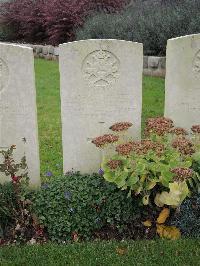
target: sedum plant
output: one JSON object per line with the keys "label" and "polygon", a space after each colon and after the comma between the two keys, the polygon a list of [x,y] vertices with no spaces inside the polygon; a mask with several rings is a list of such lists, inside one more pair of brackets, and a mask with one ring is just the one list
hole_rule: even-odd
{"label": "sedum plant", "polygon": [[109,128],[113,133],[98,137],[93,139],[92,143],[102,150],[104,155],[101,167],[101,170],[106,181],[116,184],[118,188],[128,191],[128,196],[134,195],[140,195],[143,204],[146,205],[154,203],[160,207],[167,205],[172,207],[176,207],[180,206],[184,199],[191,194],[193,182],[200,179],[199,173],[193,169],[193,164],[200,162],[200,125],[193,126],[190,136],[184,128],[178,128],[174,127],[173,120],[162,117],[148,119],[146,123],[145,134],[145,139],[138,141],[134,141],[127,133],[132,124],[128,122],[118,122]]}

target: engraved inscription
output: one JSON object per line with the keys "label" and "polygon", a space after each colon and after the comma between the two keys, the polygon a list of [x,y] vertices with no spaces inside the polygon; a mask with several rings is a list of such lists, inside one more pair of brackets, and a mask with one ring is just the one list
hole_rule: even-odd
{"label": "engraved inscription", "polygon": [[84,59],[82,67],[82,70],[84,78],[90,86],[100,87],[104,87],[113,85],[119,77],[119,73],[120,63],[119,59],[112,53],[108,51],[104,50],[98,50],[91,53]]}
{"label": "engraved inscription", "polygon": [[[119,95],[114,95],[110,98],[108,93],[106,96],[101,98],[101,94],[99,93],[100,94],[95,93],[94,97],[91,97],[88,101],[88,97],[85,96],[87,95],[80,95],[78,94],[69,101],[69,99],[66,99],[65,102],[66,109],[70,111],[65,114],[71,116],[72,114],[78,116],[93,116],[102,115],[104,120],[107,117],[109,113],[114,115],[112,116],[116,116],[116,113],[125,113],[137,110],[137,105],[130,98],[128,94],[120,93],[117,94]],[[117,107],[120,106],[120,108]]]}
{"label": "engraved inscription", "polygon": [[200,52],[199,50],[195,56],[193,63],[193,69],[196,74],[200,74]]}

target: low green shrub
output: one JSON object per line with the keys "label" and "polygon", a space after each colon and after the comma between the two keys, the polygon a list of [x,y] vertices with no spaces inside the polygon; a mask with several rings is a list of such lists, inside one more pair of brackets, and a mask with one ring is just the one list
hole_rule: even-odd
{"label": "low green shrub", "polygon": [[95,39],[93,38],[102,39],[107,38],[120,39],[140,42],[144,44],[144,53],[147,55],[165,55],[167,40],[171,38],[200,32],[200,4],[199,0],[166,1],[158,1],[150,0],[148,1],[137,1],[134,5],[118,14],[97,14],[87,19],[83,27],[78,29],[76,33],[77,40],[84,39]]}
{"label": "low green shrub", "polygon": [[171,224],[177,226],[181,231],[183,236],[190,237],[200,237],[200,194],[198,194],[190,198],[185,200],[178,211],[177,211],[172,219]]}
{"label": "low green shrub", "polygon": [[82,239],[90,239],[94,237],[98,237],[98,230],[99,230],[105,227],[109,227],[118,231],[125,229],[128,223],[139,218],[138,202],[132,198],[127,199],[127,193],[119,190],[115,186],[104,181],[102,177],[96,174],[90,175],[82,175],[78,173],[70,173],[65,176],[63,176],[54,180],[49,184],[44,184],[41,190],[35,193],[33,202],[35,212],[42,224],[47,228],[48,234],[51,240],[60,242],[62,241]]}
{"label": "low green shrub", "polygon": [[128,18],[123,22],[124,18],[122,14],[111,14],[101,13],[97,13],[93,16],[90,16],[85,22],[83,27],[77,29],[76,34],[76,39],[78,40],[91,39],[118,39],[131,40],[131,28],[130,30],[131,23]]}
{"label": "low green shrub", "polygon": [[6,227],[9,224],[13,222],[13,218],[15,217],[15,211],[17,208],[17,200],[14,192],[14,188],[12,184],[13,183],[8,182],[8,183],[3,184],[5,185],[0,184],[0,239]]}
{"label": "low green shrub", "polygon": [[[3,21],[1,19],[1,9],[0,11],[0,41],[7,41],[12,40],[12,39],[14,35],[14,33],[11,27],[7,25],[7,26],[3,24]],[[1,2],[0,0],[0,4],[1,6]]]}
{"label": "low green shrub", "polygon": [[0,24],[0,41],[5,41],[7,39],[7,35],[6,32],[2,26]]}

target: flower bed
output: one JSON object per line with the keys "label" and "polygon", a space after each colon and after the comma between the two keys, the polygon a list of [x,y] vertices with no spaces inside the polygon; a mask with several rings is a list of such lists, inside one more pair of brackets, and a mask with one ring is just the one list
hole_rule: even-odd
{"label": "flower bed", "polygon": [[[172,120],[161,117],[147,120],[145,132],[146,138],[140,141],[133,141],[127,133],[132,124],[128,122],[120,122],[110,127],[111,133],[96,138],[91,142],[99,148],[104,150],[105,156],[98,174],[88,175],[82,175],[78,173],[69,173],[42,185],[41,189],[32,192],[28,187],[27,167],[25,158],[20,162],[14,162],[13,155],[15,149],[14,145],[6,151],[1,151],[5,161],[0,166],[0,171],[6,174],[11,182],[0,186],[0,194],[1,236],[0,234],[1,244],[10,243],[43,243],[49,239],[61,243],[74,242],[92,239],[153,239],[157,235],[163,238],[176,239],[183,235],[200,237],[198,229],[194,233],[193,228],[197,228],[200,221],[199,210],[200,166],[200,126],[196,125],[192,127],[190,134],[181,128],[174,128]],[[184,219],[184,214],[192,219]]]}

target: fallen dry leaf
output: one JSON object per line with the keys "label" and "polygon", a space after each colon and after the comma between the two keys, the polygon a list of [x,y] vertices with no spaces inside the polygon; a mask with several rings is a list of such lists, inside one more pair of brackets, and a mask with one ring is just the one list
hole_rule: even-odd
{"label": "fallen dry leaf", "polygon": [[151,227],[152,226],[152,222],[149,220],[147,220],[144,222],[141,223],[146,227]]}
{"label": "fallen dry leaf", "polygon": [[127,252],[127,248],[123,248],[120,247],[116,248],[116,251],[118,255],[125,255]]}
{"label": "fallen dry leaf", "polygon": [[164,208],[161,212],[158,218],[157,219],[157,223],[160,224],[164,224],[166,220],[169,216],[170,214],[170,210],[168,208]]}

